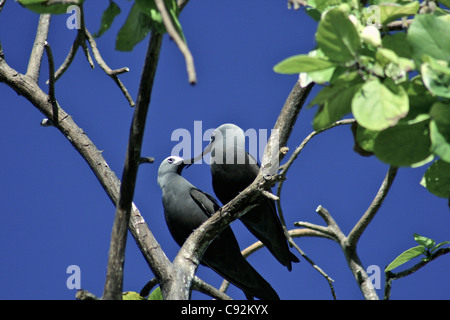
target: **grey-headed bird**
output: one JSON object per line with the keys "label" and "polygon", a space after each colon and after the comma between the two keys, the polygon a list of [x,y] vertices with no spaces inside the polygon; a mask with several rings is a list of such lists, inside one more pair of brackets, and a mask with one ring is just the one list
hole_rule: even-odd
{"label": "grey-headed bird", "polygon": [[[183,244],[190,234],[220,208],[216,200],[210,195],[198,189],[180,175],[186,164],[182,158],[174,156],[170,156],[163,161],[159,167],[157,180],[162,192],[162,199],[166,223],[172,236],[179,246]],[[256,297],[262,300],[279,300],[279,296],[271,286],[248,262],[242,255],[237,241],[231,228],[227,227],[214,239],[206,250],[200,262],[209,267],[231,283],[243,290],[248,299]]]}

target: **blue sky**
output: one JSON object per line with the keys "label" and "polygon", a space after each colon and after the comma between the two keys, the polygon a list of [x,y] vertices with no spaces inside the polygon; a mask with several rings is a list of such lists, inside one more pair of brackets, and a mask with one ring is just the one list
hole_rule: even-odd
{"label": "blue sky", "polygon": [[[178,247],[171,237],[164,221],[160,190],[156,182],[157,167],[178,142],[170,140],[173,130],[184,128],[193,133],[195,121],[202,121],[203,131],[231,121],[244,129],[271,129],[285,100],[298,77],[275,74],[272,66],[288,56],[308,52],[314,48],[315,22],[303,11],[287,10],[285,1],[233,1],[191,1],[182,13],[180,19],[196,64],[198,83],[195,87],[188,84],[184,60],[174,43],[165,35],[158,67],[141,155],[154,157],[157,161],[140,167],[136,187],[135,202],[158,241],[170,259],[175,257]],[[39,125],[44,116],[27,101],[4,84],[0,84],[2,123],[0,127],[0,168],[2,212],[0,216],[0,299],[74,299],[75,291],[67,288],[67,266],[80,266],[82,288],[100,296],[103,290],[111,230],[115,212],[114,207],[87,165],[66,139],[54,128],[44,128]],[[370,204],[389,167],[374,158],[363,158],[352,151],[353,139],[349,127],[339,127],[314,137],[289,171],[282,193],[282,206],[289,229],[296,220],[324,224],[314,211],[319,204],[327,208],[345,233],[349,232]],[[373,265],[383,268],[401,252],[415,245],[413,232],[441,241],[450,240],[450,216],[446,200],[434,196],[418,184],[427,167],[401,168],[385,203],[358,243],[358,252],[365,267]],[[71,67],[56,84],[56,96],[61,106],[87,134],[102,152],[110,167],[121,177],[130,124],[133,111],[113,81],[96,65],[92,71],[80,50]],[[282,299],[332,299],[328,284],[304,259],[289,272],[264,249],[251,256],[248,260],[272,285]],[[25,73],[39,17],[9,0],[0,14],[0,38],[7,63],[21,73]],[[314,238],[302,238],[295,241],[333,280],[338,299],[363,299],[338,245],[329,240]],[[392,299],[450,299],[449,255],[439,258],[414,274],[393,283]],[[132,96],[136,97],[148,37],[131,52],[114,51],[115,36],[127,16],[130,1],[116,0],[122,9],[112,28],[96,41],[104,59],[111,68],[130,67],[130,72],[120,76]],[[125,291],[139,291],[153,276],[131,236],[127,244],[124,285]],[[68,15],[53,16],[49,37],[56,65],[63,61],[76,35],[76,31],[65,28]],[[315,110],[304,107],[288,144],[292,152],[312,130],[311,123]],[[213,194],[209,166],[204,164],[192,166],[183,175],[200,189]],[[85,4],[86,24],[91,33],[98,30],[102,13],[109,1],[90,1]],[[238,221],[232,227],[243,249],[256,240]],[[200,266],[198,276],[217,287],[222,280],[209,269]],[[41,87],[47,91],[48,67],[44,58],[40,81]],[[240,290],[230,286],[228,293],[236,299],[245,298]],[[382,298],[384,284],[382,279],[378,295]],[[193,299],[205,298],[203,294],[193,293]],[[316,86],[308,101],[319,91]]]}

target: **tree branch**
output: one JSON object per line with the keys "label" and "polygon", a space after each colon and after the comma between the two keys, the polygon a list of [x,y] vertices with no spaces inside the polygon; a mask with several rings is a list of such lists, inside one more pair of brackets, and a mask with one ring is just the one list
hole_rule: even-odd
{"label": "tree branch", "polygon": [[397,280],[412,274],[440,256],[445,254],[450,253],[450,248],[441,248],[432,254],[431,258],[423,262],[423,260],[412,267],[408,269],[401,272],[395,273],[389,271],[385,273],[385,283],[384,300],[389,300],[390,296],[391,288],[393,280]]}
{"label": "tree branch", "polygon": [[196,73],[193,59],[192,55],[188,47],[176,30],[168,13],[163,0],[155,0],[156,6],[161,15],[161,17],[167,32],[174,41],[183,55],[185,59],[186,66],[188,75],[188,80],[190,84],[196,84],[197,80],[196,77]]}
{"label": "tree branch", "polygon": [[41,14],[39,18],[38,26],[35,39],[33,46],[32,52],[31,52],[27,69],[26,75],[32,79],[33,81],[37,83],[39,79],[40,68],[43,54],[44,50],[44,45],[47,39],[51,17],[51,14]]}
{"label": "tree branch", "polygon": [[49,100],[53,103],[57,102],[56,101],[55,96],[55,86],[54,67],[54,63],[52,51],[48,42],[46,41],[45,40],[44,47],[45,49],[47,54],[49,67]]}
{"label": "tree branch", "polygon": [[131,96],[128,91],[119,78],[118,75],[129,71],[129,68],[125,67],[118,69],[113,70],[106,64],[101,55],[98,49],[94,38],[86,28],[84,28],[84,32],[90,45],[95,59],[99,65],[105,72],[109,76],[114,80],[128,101],[130,105],[134,108],[135,104]]}
{"label": "tree branch", "polygon": [[55,73],[55,81],[59,79],[69,67],[74,59],[80,45],[81,41],[83,41],[82,37],[81,36],[82,32],[79,30],[75,39],[65,60],[64,61]]}
{"label": "tree branch", "polygon": [[[284,154],[279,152],[281,148],[285,147],[300,112],[314,84],[313,82],[304,88],[301,88],[297,82],[296,82],[287,99],[278,117],[273,129],[272,133],[269,138],[263,156],[263,163],[261,164],[260,175],[265,176],[269,176],[278,172],[279,168],[279,164]],[[279,156],[278,161],[273,161],[275,156]]]}
{"label": "tree branch", "polygon": [[124,256],[125,252],[127,231],[130,218],[132,204],[134,193],[137,174],[141,156],[140,154],[141,150],[145,126],[157,64],[161,47],[162,39],[162,35],[156,32],[152,32],[148,47],[141,79],[136,106],[131,126],[120,191],[119,199],[117,203],[109,254],[107,276],[103,295],[103,299],[113,299],[120,300],[122,296]]}
{"label": "tree branch", "polygon": [[353,228],[349,234],[347,238],[347,245],[352,247],[356,247],[358,241],[364,231],[377,213],[388,193],[396,176],[398,169],[397,167],[390,167],[377,194],[376,195],[371,204],[364,214],[358,222]]}
{"label": "tree branch", "polygon": [[99,65],[105,72],[109,76],[112,78],[124,95],[131,107],[136,106],[130,94],[119,78],[118,75],[129,71],[129,68],[125,67],[113,70],[106,64],[101,55],[94,38],[85,26],[84,19],[84,12],[82,6],[80,7],[81,13],[81,18],[80,28],[68,54],[66,58],[55,74],[55,80],[57,80],[68,68],[72,62],[80,45],[82,46],[91,68],[95,68],[88,49],[86,45],[86,40],[89,42],[95,59]]}

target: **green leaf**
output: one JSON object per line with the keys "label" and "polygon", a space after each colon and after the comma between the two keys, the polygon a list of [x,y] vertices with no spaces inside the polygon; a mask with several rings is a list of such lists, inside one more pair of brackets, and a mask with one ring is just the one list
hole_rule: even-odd
{"label": "green leaf", "polygon": [[385,268],[385,272],[386,272],[390,271],[407,262],[414,258],[419,256],[425,252],[425,248],[421,245],[420,246],[414,247],[407,250],[402,253],[396,258]]}
{"label": "green leaf", "polygon": [[159,286],[158,287],[154,289],[151,293],[148,298],[148,300],[163,300],[163,298],[161,290]]}
{"label": "green leaf", "polygon": [[402,123],[380,132],[375,140],[374,153],[380,160],[394,166],[413,166],[418,163],[428,159],[431,153],[430,149],[431,145],[428,126],[429,120],[425,120],[420,122],[409,124]]}
{"label": "green leaf", "polygon": [[423,55],[428,55],[438,60],[450,61],[450,16],[438,16],[426,14],[416,16],[409,28],[407,38],[409,44],[413,50],[414,59],[418,62],[422,61]]}
{"label": "green leaf", "polygon": [[379,131],[395,125],[399,120],[407,115],[409,106],[408,96],[402,86],[396,86],[389,82],[382,83],[376,78],[366,82],[356,93],[351,104],[353,114],[360,125],[368,129]]}
{"label": "green leaf", "polygon": [[427,61],[421,65],[421,73],[424,84],[432,94],[442,97],[446,98],[450,98],[450,69],[446,61],[437,61],[430,57],[425,58]]}
{"label": "green leaf", "polygon": [[355,27],[348,17],[348,14],[340,10],[340,8],[333,8],[325,13],[325,15],[319,23],[316,35],[316,41],[319,47],[328,58],[329,60],[344,63],[355,59],[356,51],[360,48],[361,44],[358,33]]}
{"label": "green leaf", "polygon": [[[150,17],[152,22],[152,26],[157,32],[161,33],[165,33],[166,29],[162,20],[161,14],[157,8],[154,0],[135,0],[135,2],[141,11],[149,17]],[[164,0],[164,3],[169,14],[171,18],[173,24],[178,33],[183,40],[186,41],[179,20],[178,21],[179,10],[178,6],[175,0]]]}
{"label": "green leaf", "polygon": [[442,242],[436,245],[431,251],[432,253],[439,249],[441,247],[447,244],[450,244],[450,241],[446,241]]}
{"label": "green leaf", "polygon": [[425,187],[433,194],[439,197],[445,198],[449,198],[450,194],[450,163],[439,159],[430,166],[425,173],[420,184]]}
{"label": "green leaf", "polygon": [[409,59],[399,57],[394,51],[389,49],[383,48],[378,48],[375,56],[377,64],[381,67],[384,73],[387,77],[391,78],[395,81],[399,79],[405,79],[408,72],[413,70],[415,66],[413,61]]}
{"label": "green leaf", "polygon": [[421,236],[416,233],[413,234],[414,238],[414,239],[418,244],[423,246],[429,249],[433,248],[435,245],[435,240],[422,236]]}
{"label": "green leaf", "polygon": [[123,293],[122,298],[124,300],[144,300],[146,299],[138,294],[140,293],[129,291]]}
{"label": "green leaf", "polygon": [[418,1],[412,1],[405,4],[401,4],[388,3],[379,5],[380,15],[380,20],[381,24],[385,25],[393,21],[406,16],[415,15],[418,11],[420,5]]}
{"label": "green leaf", "polygon": [[400,32],[398,33],[390,34],[386,34],[382,39],[382,45],[384,48],[389,49],[393,51],[397,54],[397,56],[409,59],[413,58],[412,57],[412,50],[407,41],[406,37],[406,33]]}
{"label": "green leaf", "polygon": [[435,154],[445,161],[450,162],[450,104],[446,104],[442,102],[435,102],[430,111],[430,115],[432,119],[430,123],[430,135],[432,143],[432,149]]}
{"label": "green leaf", "polygon": [[136,4],[134,4],[131,9],[127,18],[124,24],[117,34],[116,43],[116,50],[123,51],[131,51],[134,47],[137,44],[143,40],[151,29],[151,20],[147,15],[143,14]]}
{"label": "green leaf", "polygon": [[[337,94],[335,94],[325,102],[323,106],[319,108],[314,118],[313,123],[314,130],[319,130],[324,128],[328,126],[334,122],[340,119],[347,114],[351,113],[351,102],[356,92],[358,91],[361,84],[356,84],[353,86],[346,87],[344,86],[335,86],[332,90]],[[335,88],[341,88],[337,92]],[[325,90],[326,88],[322,89]]]}
{"label": "green leaf", "polygon": [[285,74],[295,74],[303,72],[310,72],[319,71],[327,69],[334,68],[336,65],[332,62],[322,58],[313,57],[306,55],[297,55],[286,59],[277,64],[274,68],[274,72]]}
{"label": "green leaf", "polygon": [[[44,13],[59,14],[63,14],[67,13],[67,9],[71,6],[75,5],[73,4],[60,4],[46,5],[47,0],[17,0],[21,5],[34,12],[40,14]],[[81,0],[80,3],[81,5],[84,1],[85,0]]]}
{"label": "green leaf", "polygon": [[357,142],[360,147],[367,152],[372,153],[374,150],[375,140],[379,133],[379,131],[375,131],[367,129],[358,125],[356,131],[356,136],[355,134],[356,140]]}
{"label": "green leaf", "polygon": [[110,0],[109,6],[107,8],[103,13],[101,21],[101,25],[99,31],[97,31],[94,35],[94,37],[99,37],[110,28],[116,16],[120,14],[121,11],[117,4],[114,1]]}
{"label": "green leaf", "polygon": [[450,127],[443,128],[442,130],[446,130],[445,131],[444,135],[439,128],[438,123],[434,120],[430,122],[430,135],[432,143],[432,147],[431,148],[434,153],[441,158],[446,161],[450,161]]}
{"label": "green leaf", "polygon": [[429,114],[431,107],[436,100],[427,89],[423,84],[420,74],[412,79],[408,82],[401,83],[403,84],[406,90],[409,98],[409,109],[408,115],[402,120],[407,120],[409,121],[422,116],[424,114]]}

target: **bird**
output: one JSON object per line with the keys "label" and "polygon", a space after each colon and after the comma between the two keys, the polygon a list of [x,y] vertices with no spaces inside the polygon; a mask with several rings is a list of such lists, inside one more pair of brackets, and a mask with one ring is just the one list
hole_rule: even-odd
{"label": "bird", "polygon": [[[227,123],[218,127],[212,132],[209,145],[204,150],[202,154],[190,159],[190,165],[211,152],[211,156],[210,169],[212,177],[212,185],[215,194],[220,201],[224,205],[233,199],[254,181],[259,172],[260,166],[254,157],[245,150],[245,135],[243,130],[235,124]],[[253,235],[263,243],[277,260],[290,271],[292,270],[292,262],[296,263],[300,261],[289,249],[285,235],[280,221],[277,214],[274,200],[266,198],[263,202],[240,217],[240,220]]]}
{"label": "bird", "polygon": [[[187,163],[181,157],[170,156],[162,161],[158,170],[157,182],[162,191],[162,200],[165,218],[170,233],[176,242],[181,247],[190,234],[218,210],[220,206],[214,197],[198,189],[181,175],[183,169]],[[201,264],[205,265],[242,290],[248,299],[255,297],[261,300],[279,300],[279,296],[269,283],[260,275],[242,255],[238,242],[231,228],[227,227],[210,243],[201,260]]]}

